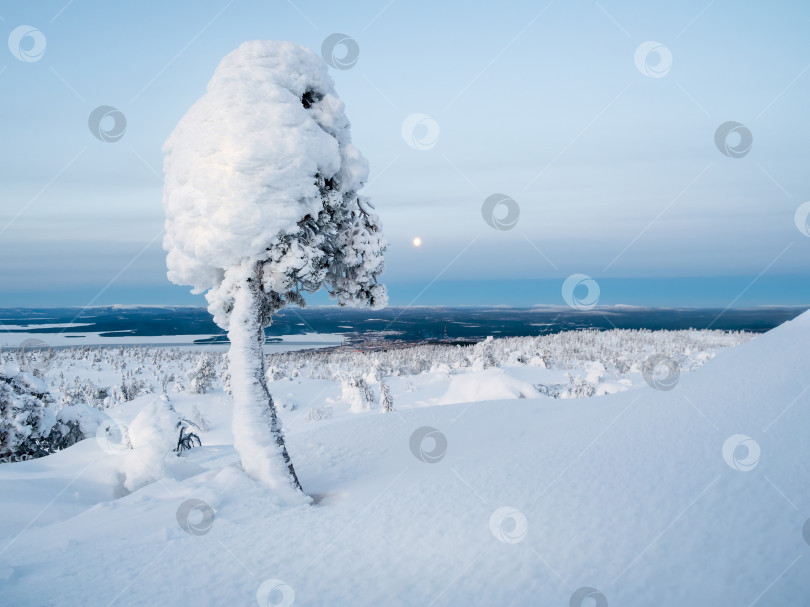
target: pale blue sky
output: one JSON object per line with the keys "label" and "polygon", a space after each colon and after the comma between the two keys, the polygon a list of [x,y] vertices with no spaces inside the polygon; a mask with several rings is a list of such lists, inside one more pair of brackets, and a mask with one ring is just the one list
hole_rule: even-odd
{"label": "pale blue sky", "polygon": [[[0,165],[0,306],[204,302],[167,281],[162,248],[161,145],[181,116],[202,93],[220,59],[246,39],[286,39],[320,50],[325,37],[339,31],[357,40],[361,54],[354,68],[331,71],[353,125],[354,141],[370,161],[371,177],[365,192],[374,200],[391,244],[385,277],[394,304],[497,304],[563,304],[557,285],[572,273],[589,274],[602,285],[600,302],[648,305],[742,305],[810,302],[810,240],[794,226],[794,212],[810,195],[808,184],[810,79],[810,6],[805,2],[587,2],[407,2],[401,0],[355,3],[280,1],[67,2],[46,0],[0,4],[0,31],[5,40],[20,24],[38,28],[48,46],[38,62],[19,61],[5,44],[0,49],[0,121],[3,137]],[[116,106],[127,118],[127,130],[120,142],[106,143],[93,138],[86,120],[98,105]],[[496,231],[481,219],[482,200],[494,193],[508,194],[520,205],[520,219],[513,230]],[[422,152],[407,146],[400,133],[404,119],[415,112],[430,115],[441,129],[436,147]],[[751,151],[741,159],[723,156],[713,142],[716,127],[731,120],[744,124],[754,136]],[[660,79],[643,75],[633,62],[636,47],[649,40],[661,42],[672,54],[671,70]],[[419,249],[410,244],[416,235],[424,241]]]}

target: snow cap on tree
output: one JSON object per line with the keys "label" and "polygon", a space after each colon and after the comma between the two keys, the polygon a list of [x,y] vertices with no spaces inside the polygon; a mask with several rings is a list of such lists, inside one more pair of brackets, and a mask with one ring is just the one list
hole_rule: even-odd
{"label": "snow cap on tree", "polygon": [[307,48],[289,42],[253,41],[244,43],[221,61],[204,94],[180,121],[164,146],[166,237],[168,276],[172,282],[192,286],[195,293],[205,293],[215,322],[227,330],[234,290],[261,263],[266,321],[286,303],[304,304],[299,291],[315,291],[325,283],[340,305],[386,305],[386,289],[375,280],[383,269],[382,253],[387,245],[368,201],[356,194],[369,175],[367,161],[351,143],[350,125],[323,60]]}

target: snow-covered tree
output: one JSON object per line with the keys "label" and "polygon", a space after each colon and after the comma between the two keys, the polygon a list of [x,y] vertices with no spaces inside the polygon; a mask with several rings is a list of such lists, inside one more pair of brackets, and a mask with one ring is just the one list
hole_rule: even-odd
{"label": "snow-covered tree", "polygon": [[15,375],[0,374],[0,461],[5,462],[41,457],[68,447],[84,438],[81,426],[82,411],[77,407],[59,407],[55,405],[43,381],[30,374],[22,372]]}
{"label": "snow-covered tree", "polygon": [[280,492],[286,487],[301,488],[285,444],[275,405],[267,387],[263,353],[264,330],[276,312],[289,303],[305,305],[303,294],[325,287],[340,305],[383,307],[387,302],[386,290],[378,281],[387,244],[381,234],[381,225],[368,200],[358,194],[368,175],[367,161],[351,143],[350,125],[323,60],[312,51],[290,42],[253,41],[245,43],[223,59],[202,96],[180,121],[164,146],[166,237],[168,276],[173,282],[192,286],[195,293],[205,293],[214,321],[229,333],[229,366],[234,403],[234,444],[246,473]]}
{"label": "snow-covered tree", "polygon": [[360,375],[352,375],[343,378],[341,385],[341,399],[349,403],[351,412],[360,412],[370,410],[375,400],[374,392],[364,378]]}
{"label": "snow-covered tree", "polygon": [[380,383],[380,404],[382,412],[394,412],[393,401],[393,397],[391,393],[390,388],[388,384],[381,380]]}
{"label": "snow-covered tree", "polygon": [[194,367],[189,371],[188,376],[189,380],[188,391],[194,394],[205,394],[210,390],[216,376],[216,372],[213,360],[210,355],[206,353],[202,353]]}

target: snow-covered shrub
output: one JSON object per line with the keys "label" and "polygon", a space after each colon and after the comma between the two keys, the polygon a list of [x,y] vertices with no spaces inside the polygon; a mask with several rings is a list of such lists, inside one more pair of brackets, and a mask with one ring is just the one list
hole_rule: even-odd
{"label": "snow-covered shrub", "polygon": [[56,414],[57,422],[55,428],[65,439],[57,445],[57,449],[63,449],[83,439],[95,436],[99,425],[106,415],[97,408],[81,402],[70,406],[62,406]]}
{"label": "snow-covered shrub", "polygon": [[0,461],[4,462],[25,460],[45,456],[58,450],[66,448],[84,438],[79,418],[67,411],[61,416],[43,381],[27,373],[20,373],[13,376],[0,373]]}
{"label": "snow-covered shrub", "polygon": [[362,376],[348,376],[342,380],[341,385],[342,390],[341,399],[350,404],[350,410],[353,412],[360,412],[369,410],[375,401],[373,390],[371,388]]}
{"label": "snow-covered shrub", "polygon": [[180,425],[179,430],[179,434],[174,452],[179,456],[186,451],[190,450],[196,446],[198,447],[202,444],[198,435],[190,431],[185,426]]}
{"label": "snow-covered shrub", "polygon": [[188,391],[193,394],[205,394],[210,390],[216,377],[216,369],[212,357],[206,353],[202,353],[195,366],[188,372]]}
{"label": "snow-covered shrub", "polygon": [[540,394],[547,397],[556,399],[561,397],[561,395],[565,390],[566,384],[535,384],[534,387]]}
{"label": "snow-covered shrub", "polygon": [[210,423],[206,417],[201,413],[196,405],[193,405],[191,411],[190,420],[200,431],[205,432],[209,431]]}
{"label": "snow-covered shrub", "polygon": [[497,366],[498,362],[495,357],[493,348],[494,340],[492,336],[488,336],[485,340],[478,343],[472,348],[470,359],[473,367],[480,369],[486,369]]}
{"label": "snow-covered shrub", "polygon": [[548,365],[544,357],[539,355],[529,357],[528,364],[531,366],[536,366],[540,368],[547,368]]}
{"label": "snow-covered shrub", "polygon": [[110,405],[110,397],[112,392],[110,387],[98,386],[90,380],[85,378],[74,377],[73,383],[65,386],[61,391],[61,401],[63,405],[70,406],[83,403],[96,408],[101,409],[105,408]]}
{"label": "snow-covered shrub", "polygon": [[308,411],[306,416],[305,421],[310,422],[315,422],[330,419],[332,419],[333,415],[333,407],[318,407],[316,408],[312,408]]}
{"label": "snow-covered shrub", "polygon": [[137,378],[133,372],[129,372],[122,375],[120,383],[117,389],[112,391],[116,395],[120,401],[129,402],[142,395],[147,394],[152,392],[152,386],[143,379]]}
{"label": "snow-covered shrub", "polygon": [[596,392],[596,386],[586,378],[578,376],[574,376],[570,373],[566,373],[569,384],[566,391],[565,391],[559,396],[564,399],[573,398],[585,398],[593,396]]}
{"label": "snow-covered shrub", "polygon": [[148,483],[161,478],[166,474],[166,457],[176,452],[182,420],[181,416],[166,402],[157,399],[146,404],[127,428],[129,443],[133,448],[122,457],[122,473],[124,477],[124,487],[129,491],[133,491]]}
{"label": "snow-covered shrub", "polygon": [[267,372],[267,376],[269,381],[279,381],[285,378],[285,374],[283,370],[279,368],[274,365],[268,365]]}
{"label": "snow-covered shrub", "polygon": [[381,380],[380,385],[380,407],[383,412],[394,412],[393,397],[391,393],[389,385]]}
{"label": "snow-covered shrub", "polygon": [[175,381],[175,378],[173,374],[161,374],[158,381],[160,386],[160,390],[162,395],[166,395],[168,398],[168,390],[169,384]]}

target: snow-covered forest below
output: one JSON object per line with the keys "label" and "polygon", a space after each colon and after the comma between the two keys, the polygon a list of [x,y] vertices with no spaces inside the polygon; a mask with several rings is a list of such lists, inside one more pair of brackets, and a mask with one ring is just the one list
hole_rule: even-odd
{"label": "snow-covered forest below", "polygon": [[[306,408],[307,419],[322,419],[324,411],[361,412],[507,398],[581,398],[628,390],[654,378],[656,373],[677,377],[708,362],[719,349],[740,344],[754,337],[751,333],[714,331],[582,330],[534,337],[490,338],[471,346],[430,344],[366,351],[337,349],[281,352],[265,355],[268,382],[282,409],[290,412]],[[122,346],[100,347],[41,348],[0,351],[0,373],[12,388],[0,422],[3,439],[1,457],[8,461],[46,454],[64,442],[39,447],[33,444],[60,427],[70,443],[94,435],[100,423],[119,406],[143,397],[156,396],[169,410],[175,401],[185,412],[188,431],[203,437],[207,425],[197,405],[185,406],[204,394],[231,394],[228,358],[225,352],[197,348]],[[34,407],[32,415],[20,422],[20,412]],[[309,392],[314,380],[321,388],[318,397]],[[30,393],[39,396],[36,402],[23,403]]]}

